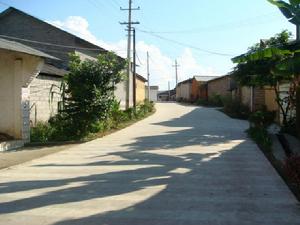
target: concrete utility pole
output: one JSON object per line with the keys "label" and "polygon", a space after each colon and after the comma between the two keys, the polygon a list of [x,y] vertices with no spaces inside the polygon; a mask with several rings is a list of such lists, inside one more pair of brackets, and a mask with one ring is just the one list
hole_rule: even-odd
{"label": "concrete utility pole", "polygon": [[176,59],[175,61],[175,65],[172,66],[175,67],[175,72],[176,82],[176,86],[177,88],[178,80],[178,67],[180,67],[180,64],[179,66]]}
{"label": "concrete utility pole", "polygon": [[169,97],[168,101],[170,101],[171,96],[170,89],[170,81],[168,81],[168,93]]}
{"label": "concrete utility pole", "polygon": [[133,107],[136,108],[136,35],[135,28],[133,28]]}
{"label": "concrete utility pole", "polygon": [[147,52],[147,73],[148,87],[148,100],[151,101],[150,96],[150,77],[149,62],[149,52]]}
{"label": "concrete utility pole", "polygon": [[129,0],[129,5],[128,9],[119,8],[122,10],[128,10],[128,22],[123,22],[119,24],[123,25],[127,25],[128,36],[127,49],[127,58],[128,62],[127,73],[126,92],[126,108],[127,110],[130,106],[130,77],[132,68],[131,67],[131,37],[132,25],[135,24],[139,24],[139,22],[132,22],[132,10],[139,10],[140,8],[141,7],[136,8],[132,8],[132,0]]}

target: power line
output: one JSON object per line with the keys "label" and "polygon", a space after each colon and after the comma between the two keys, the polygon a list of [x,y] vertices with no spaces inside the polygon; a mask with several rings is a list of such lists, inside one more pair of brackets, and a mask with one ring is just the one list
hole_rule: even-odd
{"label": "power line", "polygon": [[136,51],[136,56],[138,60],[140,65],[142,66],[143,64],[138,55]]}
{"label": "power line", "polygon": [[[202,33],[206,31],[211,31],[209,30],[216,31],[223,30],[227,28],[231,29],[235,29],[240,27],[240,26],[244,27],[248,25],[256,25],[257,23],[258,22],[255,23],[254,19],[261,19],[259,18],[266,19],[268,15],[269,16],[274,15],[274,16],[278,14],[277,12],[271,12],[273,13],[264,14],[259,16],[253,17],[249,17],[249,18],[237,21],[234,21],[226,23],[214,25],[215,26],[202,27],[187,29],[179,30],[159,31],[153,31],[152,29],[146,28],[148,30],[152,30],[148,32],[150,32],[154,34],[178,34],[185,33],[183,34],[198,33]],[[273,22],[276,20],[267,20]],[[258,24],[264,24],[260,22],[259,22]],[[249,22],[251,23],[246,23]],[[220,29],[215,29],[218,28]]]}
{"label": "power line", "polygon": [[[99,2],[100,1],[92,0],[88,0],[88,1],[92,6],[97,8],[97,9],[102,12],[106,12],[108,11],[104,9],[103,11],[103,7],[106,8],[107,8],[105,4],[104,6],[104,4]],[[109,4],[109,6],[112,10],[113,8],[113,13],[117,16],[119,16],[119,13],[117,13],[117,8],[116,8],[113,6]],[[102,7],[99,6],[100,3]],[[108,3],[110,3],[109,0]]]}
{"label": "power line", "polygon": [[12,7],[10,5],[4,2],[0,1],[0,4],[8,7]]}
{"label": "power line", "polygon": [[136,29],[139,31],[150,35],[163,40],[174,43],[175,44],[186,47],[203,52],[208,53],[214,55],[224,56],[228,57],[232,57],[236,56],[232,54],[218,52],[205,49],[200,48],[195,46],[193,46],[189,44],[181,42],[171,39],[167,38],[157,34],[155,34],[150,31],[143,30],[141,29]]}
{"label": "power line", "polygon": [[[104,49],[100,47],[98,48],[86,48],[74,46],[68,45],[63,45],[51,43],[45,42],[37,41],[26,39],[20,38],[9,36],[4,35],[0,35],[0,37],[16,40],[32,43],[45,45],[50,46],[52,46],[61,48],[74,49],[81,50],[98,51],[110,51],[105,49]],[[120,51],[118,52],[125,51],[122,49],[111,50],[113,51]]]}
{"label": "power line", "polygon": [[119,4],[116,0],[112,0],[112,2],[110,3],[112,3],[118,8],[119,8]]}

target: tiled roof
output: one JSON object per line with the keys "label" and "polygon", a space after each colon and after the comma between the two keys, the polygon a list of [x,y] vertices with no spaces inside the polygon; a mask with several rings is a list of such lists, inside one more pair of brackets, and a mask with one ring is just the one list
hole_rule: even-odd
{"label": "tiled roof", "polygon": [[144,82],[147,82],[147,79],[142,76],[138,74],[136,74],[136,78]]}
{"label": "tiled roof", "polygon": [[45,53],[30,47],[20,43],[13,41],[9,41],[5,39],[0,38],[0,49],[2,49],[12,51],[19,52],[27,54],[41,57],[45,58],[54,59],[58,59]]}
{"label": "tiled roof", "polygon": [[218,78],[218,76],[194,76],[194,79],[197,81],[201,82],[205,82]]}
{"label": "tiled roof", "polygon": [[40,73],[43,74],[52,75],[59,76],[63,77],[64,75],[68,74],[68,71],[64,70],[65,69],[60,69],[54,66],[49,64],[45,64],[42,69]]}

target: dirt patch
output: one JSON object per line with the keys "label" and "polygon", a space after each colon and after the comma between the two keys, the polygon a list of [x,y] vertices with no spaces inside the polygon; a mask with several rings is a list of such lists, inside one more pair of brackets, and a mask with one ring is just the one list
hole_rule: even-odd
{"label": "dirt patch", "polygon": [[10,136],[6,134],[2,133],[0,133],[0,142],[4,141],[8,141],[13,140],[13,137]]}
{"label": "dirt patch", "polygon": [[70,145],[65,145],[46,147],[26,147],[13,151],[1,152],[0,155],[0,169],[2,169],[16,165],[39,158],[61,151],[69,149],[74,146],[76,145],[74,144],[68,144]]}

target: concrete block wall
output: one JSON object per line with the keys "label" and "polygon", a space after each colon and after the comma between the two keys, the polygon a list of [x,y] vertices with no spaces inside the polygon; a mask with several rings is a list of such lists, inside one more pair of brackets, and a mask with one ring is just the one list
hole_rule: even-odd
{"label": "concrete block wall", "polygon": [[[62,78],[53,76],[43,75],[38,75],[32,82],[30,86],[30,123],[34,126],[39,120],[44,122],[48,121],[50,117],[55,115],[58,110],[58,105],[61,100],[60,91],[60,87]],[[54,94],[51,100],[51,87],[53,91],[58,93]]]}

